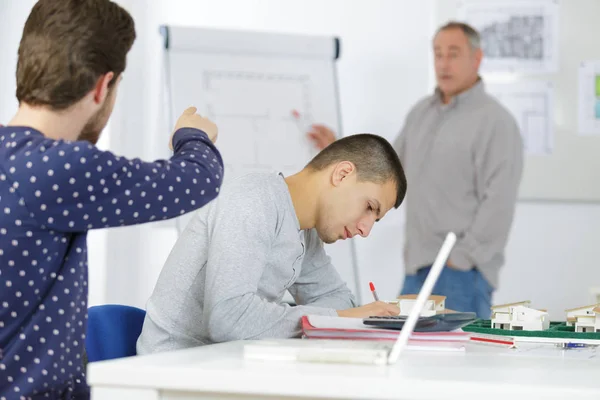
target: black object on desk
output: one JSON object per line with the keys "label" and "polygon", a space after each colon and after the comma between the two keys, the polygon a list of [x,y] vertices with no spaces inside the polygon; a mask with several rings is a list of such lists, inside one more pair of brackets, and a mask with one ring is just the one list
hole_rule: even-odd
{"label": "black object on desk", "polygon": [[[476,314],[471,312],[465,312],[463,313],[451,313],[439,314],[427,317],[420,317],[417,322],[414,332],[446,332],[456,330],[472,323],[477,320]],[[374,316],[363,319],[364,324],[376,327],[397,330],[401,330],[408,317],[406,316]]]}

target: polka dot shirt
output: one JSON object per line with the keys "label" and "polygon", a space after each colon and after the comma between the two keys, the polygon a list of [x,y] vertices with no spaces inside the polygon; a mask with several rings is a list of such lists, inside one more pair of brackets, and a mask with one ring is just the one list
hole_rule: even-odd
{"label": "polka dot shirt", "polygon": [[217,196],[223,175],[223,163],[220,155],[205,133],[195,129],[184,128],[177,131],[174,138],[174,155],[171,159],[149,163],[137,159],[129,160],[101,150],[86,142],[55,141],[28,127],[0,127],[0,400],[38,398],[79,398],[88,394],[82,361],[87,323],[88,268],[86,242],[86,232],[91,229],[129,225],[172,218],[201,207]]}

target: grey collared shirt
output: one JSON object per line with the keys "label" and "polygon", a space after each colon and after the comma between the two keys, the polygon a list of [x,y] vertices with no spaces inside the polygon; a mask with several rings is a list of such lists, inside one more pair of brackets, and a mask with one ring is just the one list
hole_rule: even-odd
{"label": "grey collared shirt", "polygon": [[405,260],[406,273],[411,276],[420,268],[432,264],[447,232],[454,231],[459,238],[449,260],[459,268],[465,270],[477,267],[493,287],[497,287],[499,269],[504,263],[504,250],[512,223],[517,195],[522,173],[524,153],[522,139],[515,118],[495,99],[486,93],[483,82],[479,81],[475,86],[453,98],[449,104],[442,104],[439,91],[420,101],[410,112],[401,133],[395,142],[395,147],[403,163],[408,180]]}
{"label": "grey collared shirt", "polygon": [[[198,211],[178,240],[163,268],[154,291],[147,304],[147,312],[142,332],[137,344],[138,354],[158,352],[242,339],[285,338],[299,336],[301,332],[300,317],[310,314],[337,316],[336,310],[356,307],[355,298],[334,268],[315,229],[301,230],[284,176],[273,173],[253,173],[239,178],[224,188],[216,199]],[[293,307],[283,302],[285,291],[290,292],[298,305]]]}

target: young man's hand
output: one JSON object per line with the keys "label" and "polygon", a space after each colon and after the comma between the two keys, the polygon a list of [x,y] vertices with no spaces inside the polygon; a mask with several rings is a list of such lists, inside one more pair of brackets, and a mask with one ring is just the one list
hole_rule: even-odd
{"label": "young man's hand", "polygon": [[365,318],[372,316],[396,316],[400,314],[400,309],[396,305],[390,304],[382,301],[378,301],[363,306],[344,310],[338,310],[337,312],[340,317]]}
{"label": "young man's hand", "polygon": [[186,128],[186,127],[198,129],[206,133],[211,141],[215,144],[218,134],[218,128],[214,123],[207,118],[203,117],[196,113],[197,109],[196,107],[188,107],[182,114],[177,121],[170,140],[169,145],[170,149],[173,150],[173,136],[176,131],[181,128]]}

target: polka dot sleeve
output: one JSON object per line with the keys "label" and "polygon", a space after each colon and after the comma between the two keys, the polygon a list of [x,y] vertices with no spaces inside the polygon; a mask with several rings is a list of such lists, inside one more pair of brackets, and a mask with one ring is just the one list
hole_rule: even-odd
{"label": "polka dot sleeve", "polygon": [[[18,191],[30,213],[43,227],[62,231],[82,231],[98,228],[128,225],[172,218],[201,207],[216,197],[223,179],[223,162],[220,154],[204,132],[190,128],[182,128],[174,134],[174,154],[171,159],[152,162],[144,162],[138,159],[127,159],[99,149],[86,142],[55,141],[39,136],[31,136],[21,140],[7,143],[13,147],[7,154],[6,170],[0,178],[11,182],[13,190]],[[14,156],[23,151],[25,156]]]}

